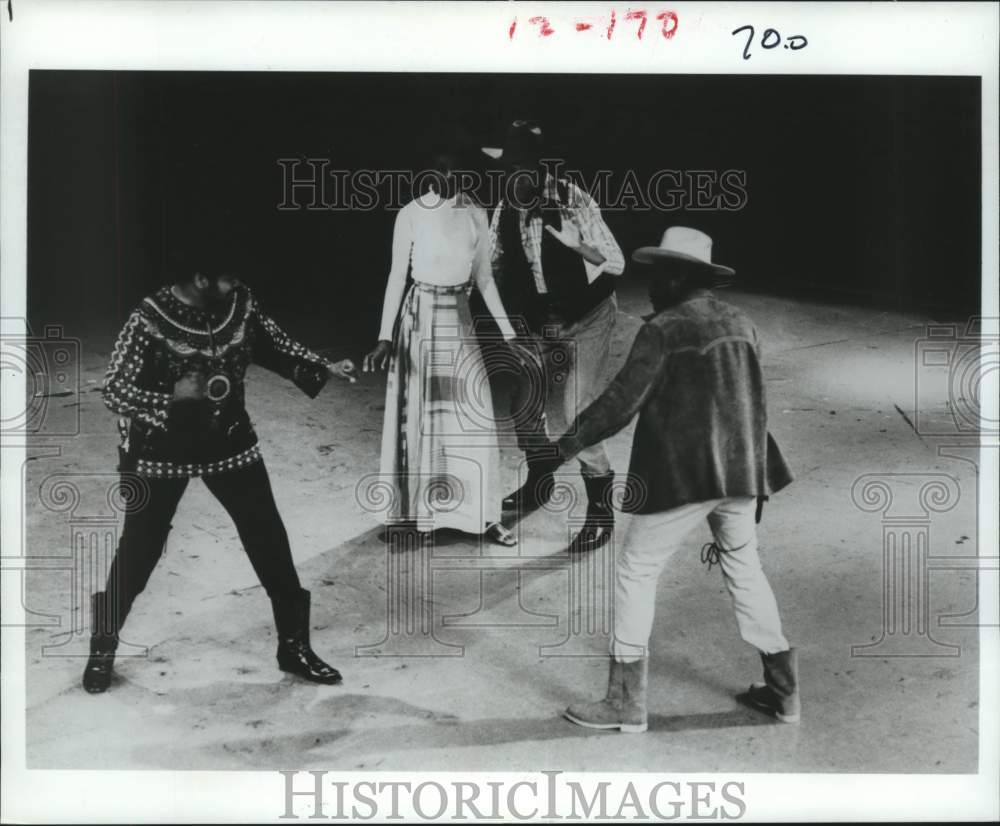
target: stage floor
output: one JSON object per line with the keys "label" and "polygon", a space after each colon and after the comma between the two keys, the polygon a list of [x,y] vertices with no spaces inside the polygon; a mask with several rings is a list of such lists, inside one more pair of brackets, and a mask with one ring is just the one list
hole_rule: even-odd
{"label": "stage floor", "polygon": [[[914,353],[930,318],[855,306],[735,292],[727,297],[748,311],[761,330],[772,432],[792,465],[797,481],[767,504],[760,530],[761,556],[775,590],[788,637],[799,648],[804,721],[798,726],[776,724],[738,705],[733,696],[759,677],[760,659],[740,640],[718,568],[708,571],[698,557],[708,529],[672,560],[660,580],[649,685],[650,731],[641,737],[578,729],[558,716],[567,703],[602,696],[606,679],[607,555],[570,561],[560,553],[582,508],[579,502],[563,514],[537,513],[521,522],[518,549],[482,548],[474,537],[444,536],[432,555],[413,550],[389,556],[374,515],[355,498],[359,480],[378,471],[384,378],[330,385],[312,402],[279,377],[253,369],[247,395],[304,585],[313,593],[313,646],[345,675],[342,687],[315,687],[276,670],[271,612],[225,513],[199,482],[191,485],[179,509],[164,557],[130,617],[112,691],[90,697],[79,686],[85,647],[87,618],[74,611],[73,573],[65,569],[26,574],[26,601],[38,624],[27,629],[27,753],[29,769],[310,769],[827,772],[974,772],[977,766],[978,680],[976,577],[977,522],[975,466],[938,450],[964,438],[917,434],[923,422],[948,427],[947,388],[929,386]],[[114,332],[83,342],[82,434],[64,444],[60,455],[36,455],[26,466],[28,554],[69,557],[73,533],[115,523],[105,494],[113,479],[117,433],[98,391]],[[884,584],[901,584],[884,565],[884,543],[923,531],[930,537],[925,581],[886,629]],[[620,364],[648,306],[637,286],[623,283],[612,367]],[[866,474],[880,475],[895,499],[888,517],[871,497],[866,511],[854,482]],[[58,510],[47,492],[63,476],[82,492],[75,509]],[[626,472],[632,427],[608,442],[614,468]],[[951,491],[942,513],[928,508],[927,484]],[[520,453],[504,449],[504,487],[513,486]],[[574,467],[565,468],[579,495],[583,490]],[[915,383],[921,394],[921,419],[914,417]],[[87,573],[82,588],[100,585]]]}

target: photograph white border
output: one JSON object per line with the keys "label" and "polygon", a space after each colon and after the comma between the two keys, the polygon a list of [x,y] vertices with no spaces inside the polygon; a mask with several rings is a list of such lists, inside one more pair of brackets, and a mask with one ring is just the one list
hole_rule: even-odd
{"label": "photograph white border", "polygon": [[[535,72],[710,74],[974,75],[982,77],[983,317],[995,323],[998,314],[998,12],[995,4],[795,3],[646,3],[651,12],[672,9],[679,18],[677,35],[668,41],[651,27],[640,41],[632,31],[613,38],[579,37],[558,22],[628,8],[628,3],[472,3],[186,2],[179,0],[12,0],[13,21],[4,2],[0,4],[0,269],[4,318],[25,318],[28,74],[31,69],[85,70]],[[2,822],[277,822],[284,809],[284,765],[257,772],[142,771],[106,772],[25,770],[24,639],[19,575],[4,575],[2,600],[5,625],[2,635]],[[998,817],[1000,628],[980,627],[979,775],[688,774],[600,775],[601,779],[651,786],[658,781],[714,780],[745,783],[746,820],[978,820]],[[19,555],[23,544],[22,449],[5,441],[0,472],[3,556]],[[985,449],[980,468],[980,554],[997,550],[997,449]],[[751,60],[742,59],[743,39],[731,33],[744,23],[808,37],[807,49],[754,51]],[[539,774],[392,773],[392,780],[436,780],[545,779]],[[4,374],[1,399],[3,419],[24,408],[24,382]],[[980,576],[979,616],[997,617],[996,576]],[[548,38],[524,29],[509,37],[510,22],[546,14],[556,31]],[[983,393],[984,417],[996,421],[996,375]],[[338,780],[372,779],[374,773],[344,772]],[[316,107],[336,105],[319,99]]]}

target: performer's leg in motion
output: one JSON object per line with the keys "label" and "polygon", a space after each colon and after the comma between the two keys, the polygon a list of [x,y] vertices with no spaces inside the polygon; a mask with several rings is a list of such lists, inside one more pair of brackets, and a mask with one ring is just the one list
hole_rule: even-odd
{"label": "performer's leg in motion", "polygon": [[618,553],[615,566],[614,620],[607,693],[603,700],[572,705],[563,713],[570,721],[589,728],[616,729],[632,734],[648,729],[646,699],[648,672],[648,648],[654,620],[657,584],[664,567],[689,534],[712,508],[712,503],[693,503],[669,511],[634,516],[623,546]]}
{"label": "performer's leg in motion", "polygon": [[137,595],[143,591],[161,555],[178,504],[187,484],[187,479],[148,479],[148,500],[126,511],[122,535],[109,574],[105,590],[92,595],[92,625],[90,655],[83,676],[83,686],[89,693],[101,693],[109,687],[120,631]]}
{"label": "performer's leg in motion", "polygon": [[[564,383],[564,410],[567,423],[573,422],[577,415],[599,396],[606,384],[605,375],[610,354],[610,343],[617,316],[617,301],[610,298],[570,329],[571,381]],[[585,448],[577,455],[588,499],[587,519],[584,525],[569,547],[570,552],[584,552],[596,549],[610,541],[614,530],[614,512],[610,502],[611,488],[615,478],[603,442]]]}
{"label": "performer's leg in motion", "polygon": [[204,478],[205,483],[233,519],[248,557],[260,581],[271,600],[278,637],[277,659],[281,670],[300,675],[310,681],[327,684],[339,683],[341,679],[339,672],[316,655],[311,648],[309,631],[310,593],[301,587],[293,562],[286,530],[277,509],[265,465],[259,462],[245,469]]}
{"label": "performer's leg in motion", "polygon": [[548,372],[545,368],[544,342],[536,342],[537,363],[523,365],[511,392],[511,411],[519,448],[525,453],[528,469],[527,477],[523,485],[503,500],[503,509],[527,513],[545,504],[550,498],[554,485],[554,470],[559,463],[546,448],[548,440],[544,415],[548,398]]}
{"label": "performer's leg in motion", "polygon": [[741,699],[784,722],[798,722],[800,718],[800,699],[798,687],[797,652],[790,647],[784,635],[775,596],[760,563],[755,520],[756,498],[742,497],[723,500],[707,518],[715,540],[716,554],[731,598],[742,638],[760,651],[765,682],[752,684],[749,690]]}

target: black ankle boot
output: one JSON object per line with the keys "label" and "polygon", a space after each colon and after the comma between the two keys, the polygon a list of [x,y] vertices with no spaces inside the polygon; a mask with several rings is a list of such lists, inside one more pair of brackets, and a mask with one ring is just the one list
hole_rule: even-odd
{"label": "black ankle boot", "polygon": [[502,503],[503,510],[527,513],[544,506],[551,498],[555,485],[554,473],[562,463],[561,459],[554,457],[552,451],[529,450],[526,455],[528,467],[527,479],[522,486],[504,499]]}
{"label": "black ankle boot", "polygon": [[299,675],[309,681],[324,684],[339,684],[342,679],[341,674],[315,654],[310,645],[309,623],[310,611],[310,593],[301,588],[297,596],[289,597],[277,597],[271,600],[278,637],[277,659],[279,668],[283,671]]}
{"label": "black ankle boot", "polygon": [[103,693],[109,688],[112,676],[114,659],[118,641],[110,617],[107,592],[97,592],[91,597],[92,611],[92,625],[89,656],[82,679],[83,686],[88,693]]}
{"label": "black ankle boot", "polygon": [[583,477],[588,499],[587,517],[581,530],[573,540],[567,550],[571,553],[581,553],[591,551],[601,547],[611,540],[614,530],[614,512],[610,502],[611,487],[615,477],[613,470],[603,476],[591,477]]}

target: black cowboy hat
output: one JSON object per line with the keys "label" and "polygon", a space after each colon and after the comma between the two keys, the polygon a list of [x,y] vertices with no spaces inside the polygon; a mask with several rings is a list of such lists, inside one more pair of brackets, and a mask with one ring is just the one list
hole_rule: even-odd
{"label": "black cowboy hat", "polygon": [[492,159],[510,163],[519,161],[536,162],[541,159],[543,152],[542,128],[532,120],[519,119],[514,121],[507,127],[501,147],[482,147],[482,151]]}

